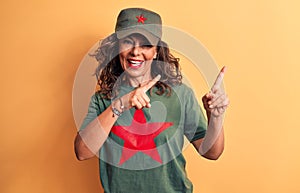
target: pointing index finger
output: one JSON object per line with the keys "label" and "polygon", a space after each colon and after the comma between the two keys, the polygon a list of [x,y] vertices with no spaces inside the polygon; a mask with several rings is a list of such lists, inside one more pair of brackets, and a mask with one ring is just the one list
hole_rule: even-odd
{"label": "pointing index finger", "polygon": [[145,89],[144,92],[146,92],[160,80],[161,76],[162,75],[157,75],[155,78],[150,81],[145,85]]}
{"label": "pointing index finger", "polygon": [[220,71],[211,89],[212,90],[214,90],[214,88],[220,87],[223,80],[226,69],[225,65]]}

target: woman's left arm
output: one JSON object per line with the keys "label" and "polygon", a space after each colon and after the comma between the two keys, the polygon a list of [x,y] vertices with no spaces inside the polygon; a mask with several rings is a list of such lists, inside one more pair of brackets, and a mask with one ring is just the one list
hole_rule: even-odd
{"label": "woman's left arm", "polygon": [[229,104],[229,99],[225,92],[221,88],[222,83],[225,71],[225,67],[223,67],[220,72],[213,86],[212,87],[210,92],[203,96],[202,101],[207,115],[208,121],[208,125],[205,137],[201,139],[196,140],[192,142],[194,146],[201,155],[206,158],[213,160],[217,160],[223,152],[224,148],[224,127],[223,129],[224,114],[226,109]]}
{"label": "woman's left arm", "polygon": [[194,141],[192,143],[201,156],[211,160],[216,160],[220,157],[223,152],[224,148],[224,129],[221,125],[221,129],[216,125],[220,125],[219,120],[213,118],[211,119],[210,119],[208,128],[205,137]]}

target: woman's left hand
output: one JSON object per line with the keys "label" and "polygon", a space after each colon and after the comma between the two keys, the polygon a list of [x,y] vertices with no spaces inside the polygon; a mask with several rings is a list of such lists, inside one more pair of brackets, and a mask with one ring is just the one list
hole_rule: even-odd
{"label": "woman's left hand", "polygon": [[224,66],[219,73],[215,82],[211,89],[211,91],[203,96],[202,99],[203,104],[206,111],[209,116],[219,117],[219,116],[223,115],[225,111],[229,104],[229,99],[225,92],[222,90],[221,86],[223,79],[225,73],[226,67]]}

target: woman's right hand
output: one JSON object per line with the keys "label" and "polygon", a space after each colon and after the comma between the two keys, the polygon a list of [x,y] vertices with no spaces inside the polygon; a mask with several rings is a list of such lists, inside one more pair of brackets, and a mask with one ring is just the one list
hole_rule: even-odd
{"label": "woman's right hand", "polygon": [[146,92],[151,88],[160,80],[161,76],[162,75],[158,75],[153,79],[149,81],[149,82],[144,85],[139,87],[127,94],[122,97],[121,98],[122,101],[125,108],[125,109],[129,109],[133,107],[134,107],[137,109],[141,109],[145,107],[149,108],[151,107],[150,100]]}

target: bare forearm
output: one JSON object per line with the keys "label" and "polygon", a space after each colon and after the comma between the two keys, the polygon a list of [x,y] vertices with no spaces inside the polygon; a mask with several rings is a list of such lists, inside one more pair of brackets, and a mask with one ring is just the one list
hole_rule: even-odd
{"label": "bare forearm", "polygon": [[99,150],[100,149],[107,138],[110,131],[113,125],[117,119],[119,117],[113,115],[112,111],[110,106],[94,120],[89,124],[88,124],[86,128],[78,133],[75,140],[75,151],[76,155],[79,160],[83,160],[88,159],[94,156]]}
{"label": "bare forearm", "polygon": [[224,148],[224,137],[223,120],[222,116],[216,117],[210,117],[209,115],[208,119],[209,121],[207,131],[205,136],[199,148],[199,152],[203,157],[214,160],[218,159],[223,152]]}

